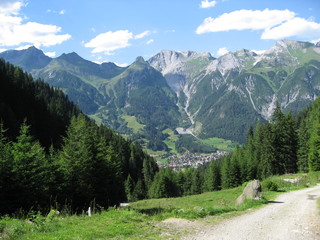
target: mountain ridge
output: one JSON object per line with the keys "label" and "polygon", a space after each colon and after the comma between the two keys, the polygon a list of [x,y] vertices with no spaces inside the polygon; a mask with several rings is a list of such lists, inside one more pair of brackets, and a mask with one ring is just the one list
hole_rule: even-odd
{"label": "mountain ridge", "polygon": [[[78,104],[83,111],[98,121],[113,127],[123,134],[128,134],[134,139],[145,145],[161,145],[160,149],[168,149],[168,145],[162,143],[168,140],[168,135],[162,133],[168,129],[184,128],[198,137],[203,138],[219,137],[243,143],[248,129],[258,121],[269,120],[271,116],[276,103],[278,101],[284,110],[296,112],[306,106],[320,94],[320,80],[319,76],[320,48],[318,44],[288,40],[280,40],[272,47],[261,54],[245,49],[227,53],[218,58],[214,58],[209,52],[198,53],[193,51],[182,51],[162,50],[146,61],[140,56],[128,67],[119,67],[113,63],[97,64],[84,59],[75,53],[63,54],[57,58],[51,59],[45,67],[39,69],[28,66],[25,70],[29,70],[34,76],[42,78],[54,86],[63,89],[74,102]],[[15,58],[21,60],[15,63],[21,66],[22,52],[13,52],[19,55]],[[0,53],[0,57],[6,58],[6,52]],[[131,126],[140,126],[136,130]],[[154,99],[164,104],[155,103]]]}

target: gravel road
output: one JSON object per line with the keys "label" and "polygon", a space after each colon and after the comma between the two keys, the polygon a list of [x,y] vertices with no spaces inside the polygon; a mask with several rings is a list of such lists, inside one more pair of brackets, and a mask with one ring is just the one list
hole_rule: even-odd
{"label": "gravel road", "polygon": [[225,220],[215,225],[204,228],[195,235],[190,235],[183,238],[184,239],[211,240],[209,239],[220,240],[272,240],[313,240],[320,239],[320,219],[319,210],[316,205],[316,201],[320,196],[320,186],[318,186],[302,190],[282,194],[274,201],[269,203],[267,206],[252,212],[240,216]]}

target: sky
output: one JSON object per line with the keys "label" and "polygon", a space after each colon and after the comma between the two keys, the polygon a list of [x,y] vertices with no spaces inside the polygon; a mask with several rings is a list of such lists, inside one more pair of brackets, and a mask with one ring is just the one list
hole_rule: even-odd
{"label": "sky", "polygon": [[261,52],[273,46],[275,42],[284,39],[314,42],[320,41],[320,0],[171,0],[44,0],[0,0],[0,52],[11,49],[23,49],[34,45],[50,57],[57,57],[64,53],[76,52],[85,59],[99,63],[106,62],[114,62],[121,66],[129,65],[139,56],[148,59],[163,49],[181,51],[209,52],[215,57],[244,48]]}

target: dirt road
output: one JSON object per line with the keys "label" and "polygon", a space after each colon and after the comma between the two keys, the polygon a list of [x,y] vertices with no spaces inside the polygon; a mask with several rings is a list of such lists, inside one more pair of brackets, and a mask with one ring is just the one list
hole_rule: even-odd
{"label": "dirt road", "polygon": [[203,229],[195,235],[186,236],[182,239],[187,239],[208,240],[212,239],[217,240],[287,240],[313,240],[320,239],[320,219],[319,210],[316,205],[316,201],[320,196],[320,186],[318,186],[302,190],[287,193],[280,195],[277,199],[261,209],[240,216],[225,220],[217,224]]}

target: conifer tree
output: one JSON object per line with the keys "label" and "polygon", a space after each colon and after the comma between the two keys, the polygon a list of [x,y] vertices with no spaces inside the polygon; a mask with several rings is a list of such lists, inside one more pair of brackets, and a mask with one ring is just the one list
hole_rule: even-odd
{"label": "conifer tree", "polygon": [[9,213],[15,210],[17,206],[15,202],[18,200],[14,198],[16,193],[15,184],[16,184],[14,180],[15,178],[12,171],[13,169],[13,159],[12,155],[11,142],[10,143],[5,135],[6,130],[4,130],[2,121],[0,123],[0,193],[1,191],[0,198],[0,213]]}
{"label": "conifer tree", "polygon": [[221,178],[218,160],[216,160],[211,162],[206,170],[204,180],[203,189],[205,192],[208,191],[215,191],[220,190],[221,186]]}
{"label": "conifer tree", "polygon": [[128,203],[129,202],[136,200],[134,198],[134,194],[133,194],[135,187],[133,180],[130,174],[129,174],[125,182],[125,190]]}
{"label": "conifer tree", "polygon": [[64,175],[65,189],[68,198],[78,207],[84,207],[90,203],[93,198],[94,188],[91,181],[93,169],[92,163],[96,149],[93,149],[98,145],[92,140],[94,139],[92,135],[94,131],[87,121],[84,116],[80,115],[77,117],[73,117],[67,131],[67,135],[64,139],[64,143],[60,155],[60,163],[62,171]]}
{"label": "conifer tree", "polygon": [[310,136],[308,129],[307,123],[307,119],[305,118],[300,122],[298,136],[298,143],[297,160],[297,164],[299,172],[308,172],[308,157],[309,147],[308,143]]}
{"label": "conifer tree", "polygon": [[202,191],[202,181],[199,170],[198,169],[194,169],[193,173],[192,174],[192,182],[190,192],[191,190],[191,194],[200,194]]}
{"label": "conifer tree", "polygon": [[320,124],[319,122],[315,122],[313,125],[313,127],[309,141],[309,148],[308,161],[309,171],[320,171]]}
{"label": "conifer tree", "polygon": [[45,153],[44,150],[37,141],[33,141],[33,139],[29,132],[29,126],[24,123],[21,126],[20,130],[20,134],[17,138],[17,141],[13,143],[12,149],[13,163],[13,167],[12,171],[14,175],[16,191],[17,193],[16,197],[21,203],[21,207],[25,208],[35,203],[42,204],[44,203],[40,201],[47,201],[44,199],[48,184],[46,176],[47,174]]}

